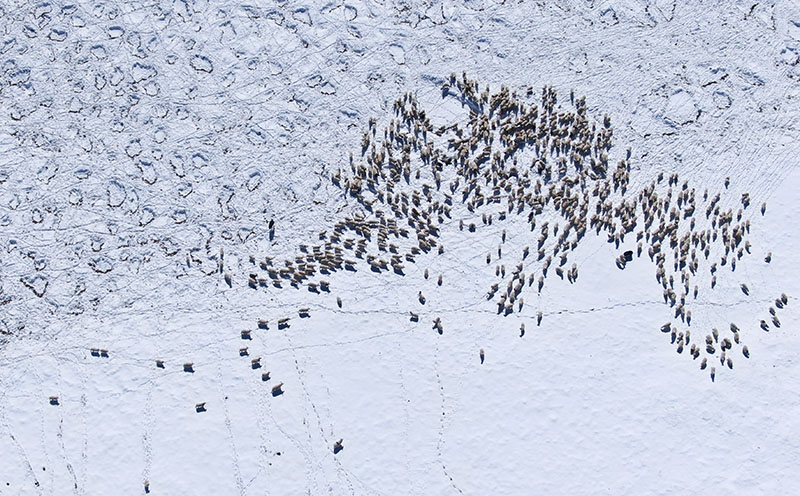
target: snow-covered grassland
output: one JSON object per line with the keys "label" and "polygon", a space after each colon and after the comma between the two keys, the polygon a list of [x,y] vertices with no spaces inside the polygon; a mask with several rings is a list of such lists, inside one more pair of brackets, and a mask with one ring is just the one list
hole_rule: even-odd
{"label": "snow-covered grassland", "polygon": [[799,164],[800,6],[797,2],[566,1],[284,2],[24,2],[0,1],[0,495],[32,494],[471,494],[793,494],[800,491],[800,345]]}

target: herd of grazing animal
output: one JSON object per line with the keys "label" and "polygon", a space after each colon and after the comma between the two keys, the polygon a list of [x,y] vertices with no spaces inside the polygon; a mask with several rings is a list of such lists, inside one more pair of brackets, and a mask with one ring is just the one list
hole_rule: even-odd
{"label": "herd of grazing animal", "polygon": [[[736,323],[713,329],[701,340],[692,341],[692,307],[702,288],[716,289],[718,273],[726,268],[735,273],[737,262],[751,253],[749,209],[751,196],[744,192],[735,207],[725,206],[720,191],[712,196],[706,188],[701,195],[677,174],[659,174],[635,194],[628,193],[630,178],[630,148],[625,159],[610,164],[613,129],[608,115],[599,123],[589,118],[585,99],[570,94],[571,111],[558,106],[556,90],[545,86],[538,103],[529,103],[534,92],[530,88],[523,99],[504,85],[495,93],[462,75],[461,79],[452,74],[442,87],[442,98],[454,98],[470,111],[466,123],[435,127],[411,92],[394,101],[391,121],[379,132],[377,120],[372,118],[362,138],[360,158],[350,155],[349,168],[339,168],[330,179],[361,206],[361,210],[341,219],[329,230],[319,232],[316,244],[300,244],[297,256],[279,262],[271,257],[250,257],[249,288],[304,288],[313,294],[331,293],[331,284],[324,277],[339,271],[357,272],[364,264],[373,272],[406,276],[406,265],[445,253],[442,232],[454,226],[470,235],[486,228],[487,235],[497,235],[493,223],[526,222],[529,234],[513,241],[502,228],[497,247],[486,254],[485,261],[497,280],[490,283],[486,298],[495,302],[498,315],[507,316],[524,311],[524,291],[541,292],[552,273],[572,284],[578,280],[578,265],[569,258],[590,230],[621,250],[615,262],[620,271],[645,254],[655,266],[655,280],[662,286],[664,303],[670,307],[670,320],[660,327],[679,353],[700,361],[700,370],[706,370],[710,358],[732,370],[735,344],[745,358],[751,357]],[[788,295],[782,293],[758,325],[764,332],[782,326],[778,314],[789,302]],[[410,310],[410,322],[421,322],[419,311],[429,299],[419,290],[417,312]],[[228,286],[233,286],[233,276],[223,270],[224,250],[220,249],[219,270]],[[291,317],[277,318],[278,330],[289,329]],[[435,316],[432,327],[441,335],[445,331],[440,317]],[[91,348],[91,356],[109,358],[107,349]],[[241,330],[241,340],[253,340],[253,330]],[[282,382],[272,388],[272,397],[284,394]],[[256,329],[269,330],[268,320],[258,319]],[[261,369],[261,358],[250,358],[250,368]],[[299,308],[298,317],[310,318],[310,308]],[[185,362],[182,370],[194,374],[194,363]],[[536,311],[536,326],[542,326],[543,311]],[[275,221],[269,221],[270,240],[275,237]],[[752,289],[745,283],[739,284],[746,298]],[[248,347],[238,349],[240,357],[249,357]],[[625,249],[626,238],[634,240],[635,248]],[[270,380],[270,372],[260,372],[263,383]],[[772,263],[772,253],[767,251],[763,263]],[[197,413],[205,412],[205,403],[196,404]],[[156,359],[156,367],[165,369],[165,361]],[[437,275],[437,286],[443,286],[443,274]],[[520,324],[520,338],[525,336],[525,323]],[[730,187],[730,177],[723,181],[725,191]],[[342,308],[343,298],[336,296],[337,307]],[[716,368],[711,366],[710,377],[715,380]],[[760,213],[764,216],[767,204],[761,204]],[[59,405],[55,395],[49,403]],[[480,350],[481,364],[486,355]]]}
{"label": "herd of grazing animal", "polygon": [[[610,160],[613,130],[608,115],[599,123],[589,118],[585,99],[570,94],[571,111],[558,106],[555,89],[545,86],[537,103],[531,103],[532,89],[523,98],[503,85],[495,94],[466,77],[451,75],[442,86],[442,98],[454,98],[470,111],[466,122],[436,127],[411,92],[394,101],[392,117],[382,131],[372,118],[362,138],[360,156],[332,174],[331,181],[362,207],[317,235],[317,243],[299,245],[297,256],[279,261],[269,257],[250,256],[249,288],[304,288],[312,294],[332,293],[332,286],[324,277],[340,271],[356,272],[362,268],[405,277],[410,264],[445,254],[443,233],[451,233],[497,235],[496,223],[522,222],[526,235],[509,236],[503,228],[496,246],[484,256],[490,281],[485,295],[502,318],[524,311],[524,292],[541,293],[552,274],[573,285],[579,278],[578,264],[569,258],[591,230],[620,251],[615,263],[621,271],[645,255],[652,262],[670,318],[659,330],[668,335],[677,353],[692,357],[714,382],[717,371],[714,362],[733,370],[736,345],[746,359],[751,351],[742,342],[743,332],[735,322],[704,332],[692,318],[692,307],[704,287],[714,291],[720,271],[736,271],[737,262],[750,253],[750,194],[726,203],[720,193],[699,192],[676,174],[658,174],[636,193],[630,193],[630,151],[614,165]],[[790,302],[787,294],[781,294],[758,325],[764,332],[781,326],[778,313]],[[272,379],[260,357],[251,357],[247,346],[237,352],[266,383]],[[419,289],[409,321],[417,324],[429,298]],[[268,319],[258,319],[255,330],[239,330],[241,339],[247,341],[270,329]],[[224,251],[220,250],[219,270],[228,286],[233,286],[233,275],[223,271]],[[290,329],[292,317],[277,318],[277,330]],[[275,398],[285,393],[283,382],[273,385],[269,394]],[[444,334],[441,316],[431,316],[434,331]],[[109,358],[107,349],[91,348],[90,356]],[[744,281],[738,285],[746,298],[753,290]],[[299,319],[311,317],[309,307],[298,309]],[[194,363],[184,362],[183,372],[195,373]],[[536,310],[536,327],[542,326],[544,312]],[[196,413],[206,412],[205,401],[195,404]],[[344,449],[341,439],[333,445],[334,454]],[[270,240],[275,237],[275,222],[269,221]],[[478,354],[481,365],[487,359],[482,347]],[[50,396],[50,405],[60,405],[58,396]],[[763,263],[772,263],[772,253],[767,251]],[[435,282],[441,287],[446,279],[440,273]],[[165,369],[164,360],[155,360],[156,368]],[[338,308],[344,307],[341,296],[335,297]],[[525,337],[526,326],[522,322],[519,337]],[[727,177],[722,185],[726,191],[731,183]],[[426,267],[423,278],[431,276]]]}

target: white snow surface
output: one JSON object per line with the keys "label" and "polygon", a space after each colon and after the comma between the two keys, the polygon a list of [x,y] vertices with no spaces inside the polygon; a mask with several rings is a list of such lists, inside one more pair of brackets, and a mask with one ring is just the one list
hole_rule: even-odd
{"label": "white snow surface", "polygon": [[[800,301],[800,199],[800,4],[793,2],[570,1],[278,2],[10,2],[0,3],[0,487],[0,494],[225,494],[488,495],[794,494],[800,492]],[[566,109],[571,91],[586,98],[591,118],[612,117],[614,163],[631,153],[630,192],[634,195],[663,172],[721,197],[722,206],[736,210],[742,193],[749,191],[752,252],[734,270],[721,266],[713,292],[707,265],[702,266],[691,326],[694,341],[735,321],[752,356],[733,348],[734,369],[718,364],[715,381],[685,352],[679,355],[659,326],[672,317],[646,255],[619,270],[613,262],[634,240],[619,248],[591,231],[569,258],[581,268],[574,285],[551,275],[541,293],[527,292],[524,310],[503,317],[485,296],[496,267],[484,262],[506,228],[509,272],[522,246],[536,243],[527,223],[509,219],[470,233],[457,227],[464,210],[443,228],[444,254],[423,254],[400,275],[360,268],[328,275],[331,293],[248,286],[249,257],[293,258],[345,216],[363,209],[329,179],[356,154],[370,118],[387,127],[395,99],[411,91],[436,126],[467,122],[468,108],[441,94],[442,83],[463,72],[495,91],[503,85],[536,101],[544,85],[553,86]],[[781,292],[789,296],[778,326],[763,333],[758,324]],[[231,284],[217,271],[221,247]],[[289,329],[278,329],[277,319],[291,317]],[[440,316],[441,335],[430,326]]]}

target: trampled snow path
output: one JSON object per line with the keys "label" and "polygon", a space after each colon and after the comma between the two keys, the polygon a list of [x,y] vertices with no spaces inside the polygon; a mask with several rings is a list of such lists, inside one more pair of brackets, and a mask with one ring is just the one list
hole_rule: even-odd
{"label": "trampled snow path", "polygon": [[[669,3],[553,2],[544,7],[480,2],[410,6],[370,3],[269,6],[193,2],[157,5],[2,5],[0,216],[2,255],[0,394],[0,494],[145,493],[186,493],[501,494],[692,493],[705,487],[737,494],[790,493],[800,482],[794,474],[797,397],[797,227],[797,77],[800,12],[790,3],[712,7]],[[719,365],[715,382],[659,331],[667,309],[650,260],[636,258],[621,272],[613,263],[623,250],[590,232],[569,257],[581,274],[573,285],[551,273],[541,294],[525,293],[525,308],[502,318],[486,296],[497,262],[484,263],[506,227],[508,246],[536,245],[526,222],[495,223],[461,234],[454,219],[444,253],[406,264],[405,276],[372,272],[367,264],[326,276],[332,292],[248,287],[249,255],[295,258],[300,243],[315,244],[319,233],[362,208],[329,180],[359,149],[370,116],[388,126],[394,100],[410,90],[437,125],[466,121],[465,109],[440,91],[450,73],[465,72],[497,91],[503,83],[522,96],[552,84],[565,104],[570,90],[586,96],[592,120],[611,115],[614,129],[613,165],[631,148],[629,192],[638,193],[662,171],[721,196],[722,210],[739,208],[741,194],[749,191],[752,251],[732,272],[724,267],[714,291],[702,291],[693,309],[692,342],[701,344],[711,328],[737,321],[752,358],[736,354],[734,371]],[[782,291],[790,303],[777,311],[782,326],[764,333],[757,325]],[[503,248],[509,277],[520,250]],[[222,247],[231,288],[217,269]],[[279,331],[274,322],[291,315],[290,328]],[[443,334],[430,328],[434,317],[442,318]],[[257,319],[269,319],[269,330],[257,329]],[[252,340],[241,340],[241,329],[252,329]],[[409,322],[409,310],[420,314],[420,323]],[[277,222],[271,242],[268,220]]]}

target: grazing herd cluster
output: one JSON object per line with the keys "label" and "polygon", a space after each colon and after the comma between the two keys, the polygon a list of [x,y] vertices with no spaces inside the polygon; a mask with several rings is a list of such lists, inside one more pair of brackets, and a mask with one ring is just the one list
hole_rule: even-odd
{"label": "grazing herd cluster", "polygon": [[[497,235],[497,247],[484,256],[488,281],[485,296],[500,317],[522,314],[519,337],[525,337],[524,293],[541,293],[551,274],[575,284],[579,276],[578,265],[569,258],[589,232],[605,238],[619,253],[615,265],[621,270],[644,254],[655,266],[655,279],[662,287],[664,304],[669,307],[670,320],[661,326],[678,352],[699,361],[700,370],[709,369],[712,382],[716,376],[715,360],[732,370],[735,345],[746,359],[751,355],[737,323],[724,323],[722,332],[704,322],[693,322],[692,307],[701,291],[713,290],[723,268],[735,272],[738,261],[751,254],[749,193],[732,200],[704,190],[701,194],[675,174],[656,173],[636,194],[630,194],[630,151],[613,165],[610,159],[613,129],[607,115],[601,123],[588,118],[585,99],[570,94],[571,111],[558,106],[556,91],[545,86],[537,103],[530,88],[523,97],[503,86],[496,94],[465,77],[451,76],[441,88],[443,99],[454,99],[470,113],[466,122],[436,127],[410,92],[394,102],[394,114],[380,131],[376,119],[370,119],[358,157],[350,156],[349,168],[336,170],[331,181],[362,207],[319,234],[317,243],[299,245],[297,257],[277,261],[274,257],[249,255],[248,285],[252,288],[304,288],[313,293],[332,293],[331,283],[323,278],[338,271],[356,272],[362,268],[406,277],[406,265],[445,254],[444,239],[477,235],[484,246],[487,239]],[[777,313],[790,302],[782,293],[769,308],[770,317],[759,322],[763,332],[781,326]],[[259,357],[251,357],[247,345],[237,351],[265,383],[273,380]],[[218,271],[230,287],[234,279],[220,249]],[[445,331],[440,316],[431,316],[432,328],[442,335]],[[275,321],[278,330],[289,329],[292,317],[284,316]],[[284,384],[272,382],[271,396],[282,396]],[[107,349],[91,348],[91,356],[109,358]],[[409,310],[411,322],[420,323],[419,307]],[[253,330],[239,330],[242,341],[254,339]],[[496,224],[516,223],[513,236]],[[268,330],[271,322],[260,318],[255,329]],[[310,318],[310,308],[298,308],[299,318]],[[545,314],[536,309],[535,324],[540,327]],[[426,305],[427,299],[421,290],[416,295],[420,306]],[[193,362],[185,362],[183,372],[195,373]],[[195,404],[196,413],[206,412],[205,401]],[[750,296],[750,286],[740,282],[742,294]],[[276,235],[274,221],[269,222],[270,240]],[[340,439],[332,448],[335,454],[344,449]],[[487,358],[482,347],[478,355],[482,365]],[[165,369],[165,361],[155,360],[156,368]],[[59,406],[58,396],[51,396],[48,402]],[[444,283],[441,272],[436,278],[438,287]],[[764,263],[772,262],[772,253],[765,254]],[[336,296],[337,307],[343,307],[342,297]],[[427,267],[421,277],[431,277]]]}
{"label": "grazing herd cluster", "polygon": [[[394,102],[394,114],[383,129],[371,118],[362,139],[360,157],[351,156],[348,170],[337,169],[331,181],[359,203],[362,210],[337,221],[329,231],[319,232],[317,244],[299,244],[299,255],[280,262],[269,256],[250,257],[249,287],[304,288],[313,293],[331,293],[331,284],[322,278],[340,270],[356,272],[366,264],[372,272],[406,276],[406,264],[445,253],[444,237],[484,232],[484,236],[498,236],[497,247],[486,254],[485,263],[496,279],[488,284],[486,298],[494,302],[499,316],[523,313],[525,291],[543,292],[549,274],[574,283],[579,278],[578,265],[569,258],[589,231],[602,235],[620,252],[615,265],[621,270],[644,253],[655,265],[655,280],[662,286],[664,303],[670,307],[670,320],[661,327],[680,355],[685,352],[705,370],[711,358],[732,369],[734,344],[747,359],[751,355],[737,323],[725,323],[726,336],[713,326],[703,339],[692,340],[692,305],[702,288],[715,289],[722,268],[735,272],[738,260],[751,253],[748,193],[726,208],[720,192],[711,195],[707,189],[701,194],[675,174],[658,173],[635,194],[630,194],[630,150],[614,166],[610,163],[613,129],[608,115],[599,123],[589,118],[585,99],[570,94],[571,111],[558,106],[556,91],[546,86],[536,104],[532,88],[523,97],[503,86],[495,94],[464,75],[459,79],[453,73],[441,88],[443,99],[453,98],[470,113],[466,122],[436,127],[410,92]],[[525,222],[531,235],[508,238],[506,229],[491,228],[494,223]],[[769,309],[771,326],[780,327],[777,311],[789,303],[783,293]],[[220,250],[219,271],[230,286],[233,280]],[[432,328],[443,335],[442,318],[432,317]],[[278,330],[290,327],[290,316],[277,319]],[[261,358],[250,358],[251,369],[262,369]],[[272,396],[283,395],[283,382],[272,387]],[[108,357],[108,350],[91,349],[92,356]],[[411,323],[420,321],[420,313],[409,309]],[[299,318],[310,318],[309,308],[299,308]],[[268,320],[258,320],[257,329],[269,329]],[[760,320],[760,329],[770,331],[770,321]],[[252,340],[251,330],[242,330],[241,339]],[[417,300],[421,306],[428,300],[420,289]],[[536,325],[540,327],[544,314],[536,311]],[[261,381],[271,381],[270,372],[261,372]],[[193,373],[193,363],[186,362],[182,370]],[[242,347],[238,355],[249,358],[248,347]],[[741,282],[741,291],[748,296],[751,288]],[[274,238],[274,220],[269,223],[270,239]],[[525,322],[520,323],[520,338],[525,336]],[[205,411],[204,403],[196,404],[197,413]],[[710,366],[710,377],[714,380],[717,368]],[[770,263],[773,255],[767,252],[763,262]],[[443,285],[443,275],[438,274],[437,285]],[[164,368],[164,361],[156,360],[156,367]]]}
{"label": "grazing herd cluster", "polygon": [[[485,297],[495,302],[499,316],[523,312],[525,290],[541,293],[551,273],[574,284],[579,275],[577,263],[568,264],[572,253],[589,230],[603,236],[618,249],[629,240],[631,249],[622,250],[615,262],[621,270],[645,252],[655,266],[655,279],[662,285],[664,302],[671,307],[671,320],[660,329],[669,334],[678,354],[686,350],[694,360],[704,351],[732,369],[731,340],[713,329],[703,347],[691,341],[692,305],[702,287],[715,288],[719,271],[725,266],[735,272],[737,261],[751,253],[748,193],[743,194],[736,208],[723,206],[721,193],[698,192],[675,174],[658,174],[636,194],[630,194],[630,151],[613,165],[610,159],[613,130],[609,116],[597,123],[588,117],[585,99],[570,94],[571,111],[559,106],[554,88],[544,87],[537,105],[531,88],[522,97],[504,86],[495,94],[464,75],[459,79],[454,74],[441,86],[442,98],[454,98],[470,112],[466,122],[436,127],[411,92],[394,102],[394,115],[382,130],[374,118],[370,120],[357,158],[351,154],[349,167],[332,173],[332,182],[360,204],[362,211],[346,217],[318,235],[318,244],[299,245],[299,256],[278,262],[269,257],[250,257],[251,264],[262,271],[249,274],[248,283],[252,288],[293,286],[315,293],[331,293],[331,285],[322,277],[340,270],[355,272],[362,263],[375,273],[391,272],[404,277],[406,264],[416,262],[419,257],[444,253],[443,233],[450,229],[475,233],[496,222],[527,222],[530,238],[509,240],[503,228],[496,248],[485,255],[486,266],[494,265],[495,282],[490,283]],[[730,323],[733,342],[740,346],[740,328]],[[443,334],[441,318],[435,317],[432,328]],[[516,264],[504,264],[510,253],[516,255]],[[775,303],[779,309],[789,300],[784,296]],[[427,299],[420,290],[417,301],[423,306]],[[411,310],[411,322],[419,322],[419,314]],[[535,322],[540,326],[544,314],[538,310]],[[773,326],[781,325],[771,307]],[[498,229],[487,229],[488,235],[497,235]],[[762,320],[761,328],[769,331],[769,324]],[[749,356],[748,347],[742,347],[742,355]],[[746,284],[741,285],[743,293],[750,294]]]}

